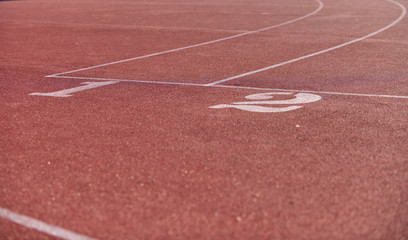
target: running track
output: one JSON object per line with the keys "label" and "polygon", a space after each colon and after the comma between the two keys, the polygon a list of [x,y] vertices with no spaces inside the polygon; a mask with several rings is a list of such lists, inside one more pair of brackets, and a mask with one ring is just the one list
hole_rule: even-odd
{"label": "running track", "polygon": [[155,0],[79,1],[24,0],[20,1],[0,1],[0,174],[0,239],[283,239],[408,239],[408,35],[407,0],[256,0],[186,1]]}

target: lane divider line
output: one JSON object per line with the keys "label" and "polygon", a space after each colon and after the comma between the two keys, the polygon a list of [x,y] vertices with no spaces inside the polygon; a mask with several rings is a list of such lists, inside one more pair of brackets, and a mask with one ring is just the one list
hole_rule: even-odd
{"label": "lane divider line", "polygon": [[59,73],[53,74],[45,77],[53,77],[83,71],[102,67],[132,61],[150,57],[171,53],[188,49],[201,46],[207,45],[219,42],[237,38],[248,35],[265,31],[269,30],[286,25],[302,20],[311,16],[319,12],[324,6],[321,0],[314,0],[319,4],[318,8],[314,10],[314,11],[303,16],[286,22],[271,26],[256,30],[255,30],[218,39],[197,44],[195,44],[183,47],[165,51],[158,52],[132,58],[116,61],[98,65],[88,67]]}
{"label": "lane divider line", "polygon": [[41,221],[27,216],[15,213],[7,209],[0,207],[0,217],[10,221],[28,228],[34,229],[52,236],[60,238],[66,240],[96,240],[96,239],[64,229],[60,227],[50,224]]}
{"label": "lane divider line", "polygon": [[252,71],[241,74],[220,80],[207,84],[207,86],[210,86],[231,81],[240,78],[250,75],[265,71],[285,65],[292,63],[312,57],[326,53],[335,50],[352,44],[366,39],[378,34],[390,28],[400,22],[405,16],[407,11],[405,7],[400,3],[393,0],[385,0],[395,4],[400,7],[402,11],[400,16],[390,24],[376,31],[364,36],[347,42],[336,46],[303,56],[283,62],[266,67]]}
{"label": "lane divider line", "polygon": [[89,80],[103,81],[116,82],[124,82],[143,83],[147,84],[170,85],[192,86],[201,87],[215,87],[219,88],[240,89],[252,90],[269,91],[292,92],[307,93],[311,93],[331,95],[349,96],[370,97],[390,98],[403,99],[408,99],[408,96],[397,95],[377,94],[356,93],[340,92],[322,91],[291,89],[278,89],[270,88],[254,87],[244,86],[222,85],[213,85],[192,83],[174,82],[152,81],[139,80],[121,79],[104,78],[90,77],[83,77],[61,76],[53,76],[52,78],[70,79]]}

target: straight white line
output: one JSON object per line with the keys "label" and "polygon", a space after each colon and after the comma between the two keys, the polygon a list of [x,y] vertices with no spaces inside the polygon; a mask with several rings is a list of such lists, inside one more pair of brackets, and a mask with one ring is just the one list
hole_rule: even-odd
{"label": "straight white line", "polygon": [[209,86],[227,82],[236,79],[240,78],[257,73],[269,70],[278,67],[288,64],[292,63],[312,57],[332,51],[346,46],[363,40],[369,38],[390,28],[400,22],[405,16],[407,11],[405,7],[401,4],[395,1],[391,0],[385,0],[387,1],[395,4],[399,6],[402,10],[402,12],[400,16],[394,21],[390,24],[385,27],[378,30],[362,37],[353,40],[333,47],[300,57],[283,62],[263,68],[248,72],[238,75],[217,81],[207,84]]}
{"label": "straight white line", "polygon": [[127,59],[107,63],[88,67],[70,71],[55,74],[46,76],[49,77],[57,76],[83,71],[98,68],[115,64],[127,62],[145,58],[161,55],[197,47],[211,44],[236,38],[268,30],[286,25],[302,20],[315,14],[320,11],[323,7],[323,3],[319,0],[315,0],[319,5],[317,9],[310,13],[298,18],[279,24],[260,29],[239,34],[223,38],[218,39],[197,44],[195,44],[183,47],[165,51],[159,52]]}
{"label": "straight white line", "polygon": [[125,82],[145,83],[154,84],[176,85],[195,86],[205,86],[205,84],[185,83],[177,82],[173,82],[153,81],[138,80],[124,79],[115,79],[107,78],[87,77],[82,77],[62,76],[47,76],[45,77],[54,78],[73,79],[89,80],[106,81]]}
{"label": "straight white line", "polygon": [[262,88],[254,87],[237,86],[219,85],[215,85],[207,86],[209,85],[204,85],[202,86],[210,87],[231,88],[240,89],[261,90],[276,91],[291,92],[312,93],[320,94],[335,95],[349,96],[370,97],[393,98],[404,99],[408,99],[408,96],[394,95],[374,94],[353,93],[341,92],[320,91],[306,90],[285,89]]}
{"label": "straight white line", "polygon": [[220,85],[197,84],[195,83],[170,82],[154,81],[137,80],[123,79],[101,78],[91,77],[82,77],[60,76],[48,76],[53,78],[74,79],[89,80],[106,81],[125,82],[144,83],[149,84],[172,85],[190,86],[205,87],[229,88],[234,89],[244,89],[251,90],[270,91],[290,92],[311,93],[332,95],[350,96],[369,97],[393,98],[402,99],[408,99],[408,96],[395,95],[375,94],[354,93],[340,92],[320,91],[306,90],[284,89],[265,88],[257,87],[238,86]]}
{"label": "straight white line", "polygon": [[97,240],[95,239],[84,235],[78,234],[73,232],[38,220],[30,217],[15,213],[9,210],[0,207],[0,217],[23,226],[45,233],[52,236],[60,238],[66,240]]}
{"label": "straight white line", "polygon": [[250,30],[243,30],[227,29],[205,28],[199,28],[177,27],[172,27],[154,26],[134,25],[130,25],[108,24],[96,24],[88,23],[90,24],[80,23],[67,23],[63,22],[41,21],[30,21],[10,20],[6,20],[4,21],[0,21],[0,22],[5,23],[20,23],[39,24],[62,25],[74,26],[95,27],[102,27],[119,28],[123,28],[127,29],[131,28],[146,29],[157,29],[170,30],[174,31],[175,30],[198,31],[207,31],[230,32],[236,32],[245,33],[249,31]]}

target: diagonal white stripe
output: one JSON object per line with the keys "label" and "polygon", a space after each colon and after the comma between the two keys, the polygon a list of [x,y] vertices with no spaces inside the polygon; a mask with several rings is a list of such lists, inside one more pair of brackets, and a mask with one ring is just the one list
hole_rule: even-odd
{"label": "diagonal white stripe", "polygon": [[24,215],[18,214],[6,209],[0,207],[0,217],[23,226],[45,233],[52,236],[60,238],[66,240],[96,240],[96,239],[67,230],[41,221]]}

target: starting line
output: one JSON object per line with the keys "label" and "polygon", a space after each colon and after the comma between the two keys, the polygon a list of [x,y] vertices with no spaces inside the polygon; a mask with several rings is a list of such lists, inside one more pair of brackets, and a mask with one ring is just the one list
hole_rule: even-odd
{"label": "starting line", "polygon": [[[47,76],[50,78],[75,79],[84,80],[103,81],[105,82],[93,82],[95,83],[85,82],[81,84],[87,84],[88,86],[79,87],[48,93],[31,93],[30,95],[46,96],[59,97],[57,93],[64,93],[62,94],[72,93],[89,89],[121,82],[146,83],[145,84],[172,85],[188,86],[220,88],[240,89],[253,90],[266,91],[289,92],[308,93],[330,95],[350,96],[367,97],[391,98],[404,99],[408,99],[408,96],[398,95],[377,94],[361,93],[340,92],[320,91],[307,90],[297,89],[284,89],[266,88],[258,87],[242,86],[222,85],[218,84],[216,85],[200,84],[192,83],[174,82],[152,81],[121,79],[102,78],[86,77],[59,76]],[[62,96],[65,97],[70,97],[68,96]]]}
{"label": "starting line", "polygon": [[[124,80],[116,79],[94,78],[60,76],[53,76],[53,78],[98,80],[98,82],[82,82],[83,86],[46,93],[32,93],[28,95],[54,97],[71,97],[73,93],[123,82],[128,82],[149,84],[172,85],[186,86],[203,87],[211,87],[235,89],[240,89],[264,91],[272,91],[274,92],[253,94],[245,97],[247,99],[255,101],[240,102],[236,102],[229,104],[219,104],[214,106],[210,106],[211,109],[218,109],[231,108],[246,111],[260,113],[276,113],[292,111],[304,107],[297,104],[304,104],[316,102],[322,99],[318,94],[365,97],[397,98],[398,99],[408,99],[408,96],[389,95],[369,94],[335,92],[300,90],[277,89],[237,86],[219,85],[197,84],[190,83],[170,82],[141,81],[137,80]],[[268,100],[273,98],[273,95],[292,95],[297,92],[292,99],[276,101]],[[292,104],[290,106],[284,107],[273,107],[259,106],[262,105],[278,105]]]}

